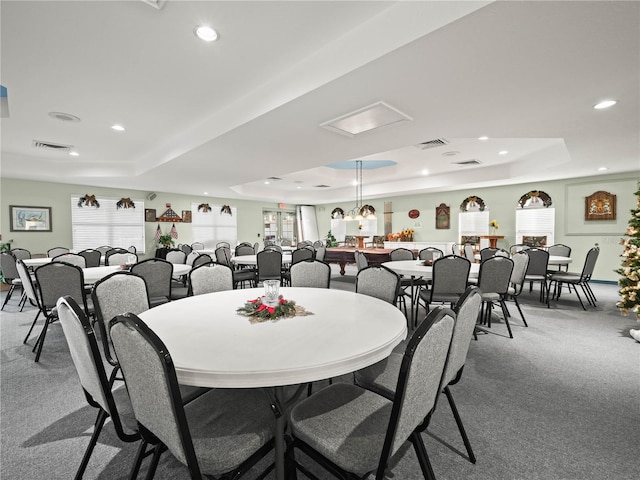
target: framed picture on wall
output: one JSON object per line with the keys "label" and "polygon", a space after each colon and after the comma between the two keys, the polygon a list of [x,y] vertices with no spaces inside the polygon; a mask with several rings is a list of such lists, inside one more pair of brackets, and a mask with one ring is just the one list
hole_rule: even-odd
{"label": "framed picture on wall", "polygon": [[443,203],[436,207],[436,216],[435,221],[436,225],[436,229],[450,229],[450,207]]}
{"label": "framed picture on wall", "polygon": [[156,220],[156,209],[145,209],[145,222],[155,222]]}
{"label": "framed picture on wall", "polygon": [[31,231],[52,232],[51,211],[51,207],[23,206],[10,205],[10,231]]}
{"label": "framed picture on wall", "polygon": [[192,214],[191,210],[187,210],[189,211],[182,211],[182,222],[185,223],[192,223]]}
{"label": "framed picture on wall", "polygon": [[616,195],[610,193],[605,191],[597,191],[590,195],[585,197],[585,220],[616,220]]}

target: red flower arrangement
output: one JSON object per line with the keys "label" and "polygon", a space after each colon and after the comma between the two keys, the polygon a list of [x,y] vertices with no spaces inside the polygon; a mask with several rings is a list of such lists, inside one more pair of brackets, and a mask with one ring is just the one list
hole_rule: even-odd
{"label": "red flower arrangement", "polygon": [[292,301],[285,300],[281,294],[278,300],[278,305],[272,306],[262,302],[265,297],[259,297],[255,299],[247,301],[243,306],[238,308],[236,312],[241,315],[250,317],[252,322],[261,322],[269,320],[274,320],[283,317],[303,316],[312,314]]}

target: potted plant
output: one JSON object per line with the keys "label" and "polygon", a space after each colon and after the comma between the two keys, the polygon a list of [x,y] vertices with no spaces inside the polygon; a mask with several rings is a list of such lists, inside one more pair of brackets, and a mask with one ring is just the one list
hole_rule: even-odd
{"label": "potted plant", "polygon": [[170,234],[164,234],[159,237],[158,241],[160,245],[161,245],[165,248],[171,248],[174,244],[173,238],[172,238]]}

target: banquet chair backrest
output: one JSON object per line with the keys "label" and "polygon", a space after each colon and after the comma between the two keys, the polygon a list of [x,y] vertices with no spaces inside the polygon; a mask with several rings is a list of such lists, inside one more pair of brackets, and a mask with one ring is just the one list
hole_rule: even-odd
{"label": "banquet chair backrest", "polygon": [[179,249],[183,251],[187,256],[192,253],[193,250],[192,247],[186,244],[183,244],[179,246]]}
{"label": "banquet chair backrest", "polygon": [[456,314],[448,309],[434,309],[418,327],[410,339],[403,356],[394,397],[390,421],[381,457],[387,459],[396,453],[417,428],[423,423],[435,406],[437,397],[443,387],[442,382],[455,322]]}
{"label": "banquet chair backrest", "polygon": [[113,247],[107,245],[103,245],[105,246],[98,247],[95,249],[101,252],[101,255],[105,255],[107,251],[111,250]]}
{"label": "banquet chair backrest", "polygon": [[152,258],[139,262],[132,266],[130,271],[143,277],[147,285],[149,299],[151,304],[154,305],[160,302],[169,301],[171,297],[171,279],[173,272],[173,265],[165,260],[157,258]]}
{"label": "banquet chair backrest", "polygon": [[471,263],[467,258],[451,255],[442,257],[434,262],[432,272],[431,301],[438,301],[439,296],[446,295],[460,296],[466,291]]}
{"label": "banquet chair backrest", "polygon": [[482,262],[480,266],[478,281],[478,286],[483,294],[493,293],[502,294],[507,293],[509,287],[513,266],[513,260],[500,256],[494,256]]}
{"label": "banquet chair backrest", "polygon": [[480,258],[481,262],[496,255],[496,254],[498,250],[497,248],[488,247],[480,250]]}
{"label": "banquet chair backrest", "polygon": [[69,253],[71,249],[64,247],[56,247],[49,249],[47,252],[47,257],[52,258],[65,253]]}
{"label": "banquet chair backrest", "polygon": [[523,286],[526,273],[529,262],[529,257],[524,251],[520,251],[514,254],[513,254],[511,258],[514,263],[513,271],[512,272],[510,282],[512,286],[516,289],[516,294],[519,294]]}
{"label": "banquet chair backrest", "polygon": [[369,266],[369,263],[367,258],[364,252],[358,250],[354,252],[354,253],[357,269],[359,271]]}
{"label": "banquet chair backrest", "polygon": [[326,247],[324,246],[318,246],[320,247],[316,247],[315,258],[320,261],[324,261],[325,256],[326,252]]}
{"label": "banquet chair backrest", "polygon": [[[123,422],[119,414],[119,406],[113,397],[108,377],[103,364],[95,333],[90,322],[74,299],[68,295],[59,299],[57,303],[58,315],[71,355],[79,380],[89,404],[102,409],[110,416],[119,438],[131,441],[140,438],[132,418],[130,422]],[[123,405],[125,410],[130,410],[130,405]],[[124,400],[128,400],[125,396]]]}
{"label": "banquet chair backrest", "polygon": [[572,256],[571,255],[571,249],[569,246],[562,244],[555,244],[553,245],[548,247],[547,250],[549,253],[549,255],[568,257]]}
{"label": "banquet chair backrest", "polygon": [[238,245],[235,249],[235,256],[240,256],[253,255],[256,253],[255,252],[252,245]]}
{"label": "banquet chair backrest", "polygon": [[15,256],[10,252],[2,252],[0,255],[0,270],[2,270],[2,274],[4,279],[9,282],[14,279],[19,278],[19,274],[16,265],[17,260]]}
{"label": "banquet chair backrest", "polygon": [[21,260],[16,260],[16,268],[20,279],[22,283],[23,290],[27,296],[27,299],[34,303],[40,308],[40,300],[37,295],[35,286],[31,275],[28,268]]}
{"label": "banquet chair backrest", "polygon": [[298,262],[292,265],[290,270],[291,280],[291,287],[298,287],[330,288],[331,269],[328,264],[318,260],[309,259],[307,260]]}
{"label": "banquet chair backrest", "polygon": [[464,247],[464,257],[468,259],[471,263],[475,262],[475,250],[473,245],[469,244],[465,244]]}
{"label": "banquet chair backrest", "polygon": [[186,255],[184,251],[180,250],[169,250],[171,251],[167,252],[166,259],[169,262],[173,264],[185,264],[186,259]]}
{"label": "banquet chair backrest", "polygon": [[216,262],[226,265],[231,267],[231,254],[230,249],[223,246],[215,249]]}
{"label": "banquet chair backrest", "polygon": [[458,244],[454,243],[452,245],[452,254],[455,255],[460,255],[460,249]]}
{"label": "banquet chair backrest", "polygon": [[14,255],[14,257],[17,259],[23,260],[32,258],[31,257],[31,255],[30,251],[22,248],[15,248],[9,251]]}
{"label": "banquet chair backrest", "polygon": [[87,268],[100,266],[101,258],[102,254],[100,251],[93,249],[86,249],[77,253],[85,258],[85,263]]}
{"label": "banquet chair backrest", "polygon": [[189,283],[189,291],[188,295],[198,295],[215,292],[229,290],[233,290],[233,271],[229,266],[211,261],[195,267],[188,273]]}
{"label": "banquet chair backrest", "polygon": [[592,247],[587,253],[581,274],[582,281],[589,281],[593,273],[597,259],[599,255],[599,247]]}
{"label": "banquet chair backrest", "polygon": [[115,247],[110,249],[104,253],[105,261],[105,265],[110,265],[121,264],[114,261],[111,261],[111,256],[118,254],[120,255],[125,254],[129,254],[131,253],[127,250],[123,248],[117,247]]}
{"label": "banquet chair backrest", "polygon": [[388,268],[381,265],[377,266],[369,266],[364,268],[357,273],[356,282],[356,293],[364,294],[375,297],[392,304],[395,305],[399,294],[401,281],[400,276]]}
{"label": "banquet chair backrest", "polygon": [[390,252],[390,261],[412,260],[415,258],[413,253],[411,250],[404,248],[396,248]]}
{"label": "banquet chair backrest", "polygon": [[230,250],[231,248],[231,246],[229,242],[225,241],[221,241],[216,243],[216,248],[224,247]]}
{"label": "banquet chair backrest", "polygon": [[200,242],[195,242],[191,244],[192,251],[193,250],[204,250],[204,244]]}
{"label": "banquet chair backrest", "polygon": [[314,255],[314,251],[305,247],[301,247],[303,248],[298,248],[292,252],[291,257],[291,266],[299,262],[311,259],[313,259]]}
{"label": "banquet chair backrest", "polygon": [[418,258],[421,260],[433,261],[434,253],[439,257],[437,258],[444,256],[443,252],[440,249],[432,247],[427,247],[419,251]]}
{"label": "banquet chair backrest", "polygon": [[138,259],[137,254],[133,253],[116,253],[111,255],[105,259],[105,264],[110,266],[117,265],[133,264],[137,263]]}
{"label": "banquet chair backrest", "polygon": [[282,253],[283,251],[282,247],[273,243],[269,243],[271,244],[265,244],[264,250],[274,250],[279,252]]}
{"label": "banquet chair backrest", "polygon": [[37,287],[40,293],[41,306],[48,312],[55,307],[59,298],[68,295],[72,296],[77,303],[82,306],[88,317],[89,313],[84,290],[84,277],[82,269],[80,267],[64,262],[52,262],[38,267],[35,272]]}
{"label": "banquet chair backrest", "polygon": [[474,286],[470,286],[461,297],[455,307],[456,319],[451,342],[451,346],[443,379],[443,386],[449,384],[454,381],[461,371],[466,361],[467,356],[471,341],[480,312],[482,304],[482,299],[480,290]]}
{"label": "banquet chair backrest", "polygon": [[185,264],[193,266],[193,263],[195,260],[200,254],[196,251],[192,251],[186,255]]}
{"label": "banquet chair backrest", "polygon": [[91,295],[103,343],[106,358],[112,365],[116,365],[117,361],[113,355],[108,326],[111,319],[120,314],[130,312],[138,315],[150,308],[149,296],[145,280],[135,273],[118,271],[103,278],[94,285]]}
{"label": "banquet chair backrest", "polygon": [[193,269],[194,268],[200,265],[202,265],[206,263],[212,262],[214,260],[207,254],[200,254],[193,260],[191,265]]}
{"label": "banquet chair backrest", "polygon": [[282,253],[276,250],[266,249],[257,253],[257,278],[258,282],[269,279],[281,279],[282,259]]}
{"label": "banquet chair backrest", "polygon": [[82,256],[78,254],[66,253],[59,255],[52,258],[52,262],[63,262],[68,264],[77,266],[81,268],[86,268],[86,259]]}
{"label": "banquet chair backrest", "polygon": [[529,258],[529,263],[527,268],[526,275],[546,276],[547,272],[548,266],[549,253],[545,250],[540,249],[536,248],[530,248],[525,251]]}

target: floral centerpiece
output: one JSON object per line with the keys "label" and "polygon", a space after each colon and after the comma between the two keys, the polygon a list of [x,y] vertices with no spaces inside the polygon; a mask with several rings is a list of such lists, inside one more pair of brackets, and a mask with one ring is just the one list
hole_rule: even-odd
{"label": "floral centerpiece", "polygon": [[388,233],[387,237],[389,241],[406,241],[410,242],[413,241],[413,237],[415,230],[411,228],[406,228],[401,231],[394,233]]}
{"label": "floral centerpiece", "polygon": [[278,298],[278,303],[274,306],[270,306],[264,303],[264,296],[248,301],[241,307],[237,308],[237,313],[250,318],[251,323],[257,323],[272,320],[276,320],[283,317],[288,317],[312,315],[313,314],[304,308],[298,305],[294,301],[286,300],[281,294]]}
{"label": "floral centerpiece", "polygon": [[489,222],[489,226],[491,229],[491,234],[494,235],[495,235],[499,227],[499,222],[498,224],[497,220],[494,219]]}

